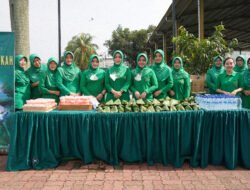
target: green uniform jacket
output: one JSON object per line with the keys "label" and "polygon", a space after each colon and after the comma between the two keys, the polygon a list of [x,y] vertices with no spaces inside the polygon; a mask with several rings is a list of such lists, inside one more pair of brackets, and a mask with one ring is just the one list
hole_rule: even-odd
{"label": "green uniform jacket", "polygon": [[112,89],[116,90],[117,91],[123,91],[122,96],[118,99],[123,100],[130,100],[129,92],[128,90],[130,86],[131,80],[131,73],[130,69],[126,66],[123,64],[124,56],[122,52],[118,50],[114,52],[113,57],[118,53],[120,54],[122,58],[122,62],[118,65],[114,64],[111,68],[108,69],[105,75],[105,84],[107,91],[106,100],[104,101],[114,100],[116,99],[112,93],[111,94]]}
{"label": "green uniform jacket", "polygon": [[246,58],[242,55],[238,55],[240,56],[236,57],[236,61],[239,57],[240,58],[243,60],[243,66],[241,67],[238,66],[236,62],[236,64],[234,68],[234,71],[238,73],[243,73],[246,69],[247,71],[247,65]]}
{"label": "green uniform jacket", "polygon": [[20,67],[20,61],[22,58],[28,59],[23,55],[17,55],[15,58],[15,108],[18,109],[22,109],[24,104],[26,103],[26,100],[30,99],[30,81],[27,75],[24,71],[24,69]]}
{"label": "green uniform jacket", "polygon": [[144,92],[148,93],[147,94],[145,98],[146,100],[150,100],[153,99],[153,95],[152,93],[158,88],[158,84],[156,76],[154,72],[150,67],[149,69],[146,65],[144,68],[140,68],[138,64],[138,60],[139,60],[141,56],[144,56],[146,60],[147,64],[148,62],[148,58],[146,54],[142,53],[137,56],[136,64],[137,62],[136,70],[135,68],[132,72],[132,83],[130,89],[133,93],[133,97],[136,98],[135,93],[137,91],[141,94]]}
{"label": "green uniform jacket", "polygon": [[49,91],[50,90],[55,91],[59,91],[59,89],[56,85],[56,74],[57,68],[55,71],[51,71],[49,67],[50,64],[53,60],[58,66],[58,59],[53,57],[49,58],[47,65],[48,66],[47,71],[43,73],[40,79],[39,86],[40,90],[42,93],[42,97],[45,98],[50,98],[55,99],[58,103],[60,97],[54,94],[50,94]]}
{"label": "green uniform jacket", "polygon": [[173,82],[172,73],[170,67],[165,64],[164,61],[164,52],[161,50],[159,49],[154,52],[154,56],[156,53],[160,53],[162,57],[162,62],[160,63],[153,63],[155,64],[151,67],[155,73],[157,78],[158,83],[158,87],[156,90],[156,91],[161,90],[161,94],[155,98],[160,99],[161,99],[166,97],[168,92],[173,86]]}
{"label": "green uniform jacket", "polygon": [[[31,67],[26,71],[28,76],[30,80],[30,82],[31,84],[36,82],[40,81],[40,77],[42,76],[46,69],[45,69],[43,64],[38,68],[34,66],[34,62],[35,58],[39,58],[40,60],[40,57],[36,54],[31,54],[29,58],[30,60]],[[41,98],[42,97],[42,93],[39,88],[38,86],[34,87],[31,87],[31,99]]]}
{"label": "green uniform jacket", "polygon": [[81,73],[80,89],[82,94],[87,96],[91,95],[96,97],[97,96],[105,89],[105,72],[104,70],[99,68],[93,69],[92,64],[92,60],[95,58],[99,59],[97,55],[94,54],[90,56],[89,64],[89,68]]}
{"label": "green uniform jacket", "polygon": [[[243,72],[241,76],[241,87],[245,90],[250,90],[250,68],[249,68]],[[246,96],[243,92],[242,94],[242,104],[244,108],[246,108],[250,109],[250,96]]]}
{"label": "green uniform jacket", "polygon": [[[63,66],[58,68],[57,70],[56,77],[56,84],[57,86],[60,90],[60,94],[61,96],[70,95],[70,93],[80,93],[80,69],[76,66],[74,62],[70,65],[67,65],[66,61],[65,61]],[[73,60],[74,59],[74,55],[72,52],[66,51],[64,54],[64,60],[65,60],[67,55],[70,54],[73,56]]]}
{"label": "green uniform jacket", "polygon": [[[172,98],[179,100],[183,100],[188,97],[190,96],[191,87],[190,82],[190,77],[188,73],[184,70],[183,65],[183,59],[182,61],[181,57],[175,57],[172,62],[172,73],[174,84],[172,88],[172,89],[175,93],[174,97]],[[180,69],[178,69],[178,70],[174,68],[174,63],[177,58],[180,61],[181,65]]]}
{"label": "green uniform jacket", "polygon": [[226,71],[224,72],[218,76],[216,85],[216,89],[220,89],[227,92],[231,92],[239,88],[240,88],[240,75],[234,71],[233,72],[231,75],[227,75]]}
{"label": "green uniform jacket", "polygon": [[[218,75],[222,74],[225,70],[222,63],[221,67],[216,67],[215,63],[214,63],[212,68],[208,70],[208,71],[206,75],[206,83],[208,87],[210,95],[211,94],[216,94],[216,82]],[[216,61],[219,57],[223,63],[223,58],[220,56],[218,56],[214,58],[214,62],[216,62]]]}

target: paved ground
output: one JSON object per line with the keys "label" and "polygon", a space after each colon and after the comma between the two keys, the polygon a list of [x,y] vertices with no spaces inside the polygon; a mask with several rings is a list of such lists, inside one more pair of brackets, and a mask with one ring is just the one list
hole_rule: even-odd
{"label": "paved ground", "polygon": [[210,166],[206,169],[196,169],[190,168],[188,164],[185,164],[183,168],[177,169],[170,167],[165,167],[161,165],[150,166],[150,167],[145,164],[133,165],[124,165],[118,168],[114,168],[110,166],[100,163],[98,164],[84,165],[79,161],[71,161],[66,163],[62,163],[58,168],[54,169],[39,171],[8,172],[4,171],[6,160],[6,156],[0,156],[0,190],[22,189],[25,190],[34,189],[49,190],[76,190],[80,189],[93,190],[91,189],[100,190],[158,190],[171,189],[175,190],[180,189],[207,189],[211,190],[230,189],[240,189],[238,190],[250,189],[250,170],[246,170],[241,168],[232,171],[228,170],[223,167],[216,167]]}

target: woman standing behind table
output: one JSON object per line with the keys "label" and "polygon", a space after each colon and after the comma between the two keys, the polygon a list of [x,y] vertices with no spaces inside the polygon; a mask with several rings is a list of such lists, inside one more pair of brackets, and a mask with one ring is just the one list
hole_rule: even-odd
{"label": "woman standing behind table", "polygon": [[53,57],[52,57],[48,59],[47,66],[48,67],[46,72],[41,76],[39,84],[39,87],[42,93],[42,97],[45,98],[51,98],[56,100],[57,103],[59,100],[60,92],[57,86],[56,85],[56,75],[58,64],[58,59]]}
{"label": "woman standing behind table", "polygon": [[191,87],[190,82],[190,77],[188,73],[184,70],[183,66],[183,62],[181,58],[182,57],[175,57],[172,61],[172,73],[174,84],[172,88],[169,92],[170,96],[175,99],[179,100],[183,100],[188,97],[190,96]]}
{"label": "woman standing behind table", "polygon": [[26,73],[25,72],[25,68],[27,64],[27,58],[23,55],[17,55],[15,58],[15,109],[17,110],[21,110],[26,102],[26,100],[30,99],[30,81]]}
{"label": "woman standing behind table", "polygon": [[99,59],[97,55],[96,54],[92,54],[94,55],[91,55],[89,61],[89,65],[88,69],[82,72],[81,77],[80,85],[81,93],[86,96],[91,96],[89,95],[96,97],[96,99],[100,102],[104,101],[105,94],[106,94],[104,78],[105,80],[105,72],[103,69],[99,68]]}
{"label": "woman standing behind table", "polygon": [[241,78],[241,86],[243,89],[242,98],[242,102],[243,108],[247,108],[250,109],[250,57],[247,62],[248,69],[243,72]]}
{"label": "woman standing behind table", "polygon": [[216,92],[221,94],[232,95],[237,95],[240,91],[241,93],[242,89],[240,86],[240,75],[234,71],[235,64],[233,59],[229,57],[227,58],[226,58],[224,62],[225,72],[219,75],[217,79],[216,88]]}
{"label": "woman standing behind table", "polygon": [[136,99],[140,99],[149,100],[153,99],[153,95],[152,93],[158,88],[158,84],[157,79],[153,70],[147,66],[148,60],[147,54],[141,53],[137,55],[136,63],[137,63],[136,67],[132,72],[132,83],[130,88],[133,94],[133,95]]}
{"label": "woman standing behind table", "polygon": [[241,74],[242,73],[246,70],[247,70],[247,66],[246,59],[243,55],[239,55],[236,59],[236,64],[234,68],[234,71]]}
{"label": "woman standing behind table", "polygon": [[164,52],[161,50],[159,49],[154,52],[154,56],[155,62],[153,66],[151,67],[155,73],[157,78],[158,83],[158,87],[154,93],[153,94],[154,97],[158,99],[161,99],[166,97],[168,93],[168,92],[173,86],[173,81],[171,69],[164,63]]}
{"label": "woman standing behind table", "polygon": [[124,55],[121,51],[117,50],[116,50],[113,55],[114,65],[106,71],[105,78],[105,84],[107,91],[106,101],[118,99],[123,100],[130,100],[129,93],[128,89],[129,89],[131,81],[131,73],[130,69],[126,66],[124,64]]}
{"label": "woman standing behind table", "polygon": [[72,52],[68,51],[67,50],[64,54],[64,62],[63,66],[58,68],[57,70],[56,77],[56,84],[57,86],[60,90],[61,96],[70,95],[75,96],[80,95],[80,70],[75,64],[73,60],[74,59],[74,55]]}
{"label": "woman standing behind table", "polygon": [[36,54],[31,54],[30,57],[29,56],[31,66],[30,67],[27,71],[27,74],[30,80],[31,86],[31,99],[41,98],[42,94],[39,88],[38,89],[40,78],[41,76],[46,69],[45,70],[44,65],[41,64],[41,58]]}
{"label": "woman standing behind table", "polygon": [[211,69],[209,69],[206,75],[206,83],[208,87],[210,95],[211,94],[216,94],[216,83],[217,77],[225,71],[223,64],[223,58],[220,56],[218,56],[214,58],[214,63]]}

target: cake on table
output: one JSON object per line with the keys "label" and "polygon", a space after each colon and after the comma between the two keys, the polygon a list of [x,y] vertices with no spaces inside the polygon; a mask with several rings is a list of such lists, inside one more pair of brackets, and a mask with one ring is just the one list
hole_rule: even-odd
{"label": "cake on table", "polygon": [[95,97],[91,96],[62,96],[64,97],[60,97],[59,110],[92,110],[96,101],[97,101]]}
{"label": "cake on table", "polygon": [[23,107],[23,111],[30,112],[46,112],[51,111],[57,108],[57,104],[54,99],[49,99],[41,98],[37,98],[39,99],[35,99],[27,100],[26,103]]}

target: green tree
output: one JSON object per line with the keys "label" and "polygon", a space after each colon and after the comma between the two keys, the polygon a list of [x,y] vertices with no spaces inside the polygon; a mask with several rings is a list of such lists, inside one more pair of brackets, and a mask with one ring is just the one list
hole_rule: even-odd
{"label": "green tree", "polygon": [[96,53],[96,51],[98,48],[98,46],[91,41],[93,41],[93,37],[89,34],[81,33],[77,35],[72,37],[72,38],[68,43],[65,49],[67,51],[72,51],[74,54],[74,60],[75,62],[81,70],[85,69],[88,67],[88,63],[90,55],[94,53]]}
{"label": "green tree", "polygon": [[134,30],[132,31],[128,28],[123,28],[120,24],[114,32],[113,30],[111,39],[106,41],[104,44],[109,49],[109,53],[112,55],[113,52],[118,49],[124,52],[126,59],[130,64],[134,64],[138,52],[144,52],[146,51],[147,43],[150,33],[154,32],[155,26],[151,25],[146,29]]}
{"label": "green tree", "polygon": [[178,29],[179,33],[178,36],[173,38],[172,40],[176,45],[176,51],[173,52],[173,56],[180,56],[184,59],[186,69],[188,70],[190,74],[202,74],[206,72],[209,67],[209,65],[213,63],[213,58],[218,55],[224,56],[228,53],[231,53],[238,44],[238,39],[233,39],[230,41],[226,41],[224,37],[223,31],[225,31],[224,25],[219,25],[215,27],[215,32],[209,37],[204,39],[200,39],[196,37],[190,33],[182,26]]}

